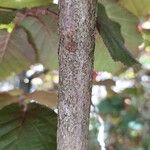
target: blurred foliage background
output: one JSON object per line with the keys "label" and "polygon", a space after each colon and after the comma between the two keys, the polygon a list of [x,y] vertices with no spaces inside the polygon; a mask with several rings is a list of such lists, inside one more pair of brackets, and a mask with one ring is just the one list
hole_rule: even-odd
{"label": "blurred foliage background", "polygon": [[[123,66],[121,63],[114,62],[107,50],[108,47],[104,45],[103,40],[108,37],[102,37],[96,34],[95,65],[95,69],[93,71],[93,85],[92,94],[91,117],[89,129],[90,131],[90,135],[89,144],[90,150],[150,150],[150,0],[99,0],[105,7],[108,17],[113,21],[115,21],[121,25],[121,32],[125,40],[125,44],[131,52],[139,61],[143,66],[139,69],[132,67],[128,68]],[[58,69],[57,50],[58,43],[57,24],[58,17],[57,12],[57,5],[52,5],[47,8],[43,7],[37,11],[36,8],[27,12],[23,9],[21,12],[4,9],[9,5],[12,9],[24,7],[12,4],[7,1],[0,2],[0,78],[0,109],[9,104],[16,102],[21,102],[22,98],[27,103],[30,101],[35,101],[56,110],[57,104],[57,91],[59,75],[57,69]],[[110,23],[113,27],[114,24],[108,20],[103,27],[104,28],[109,29]],[[106,20],[103,15],[99,18]],[[50,1],[46,1],[45,6]]]}

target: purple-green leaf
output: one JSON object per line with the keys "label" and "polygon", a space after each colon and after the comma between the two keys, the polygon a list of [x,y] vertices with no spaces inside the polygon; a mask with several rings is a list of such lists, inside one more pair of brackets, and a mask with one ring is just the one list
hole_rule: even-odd
{"label": "purple-green leaf", "polygon": [[5,107],[0,110],[0,149],[3,150],[56,150],[56,141],[57,121],[57,116],[55,112],[49,108],[46,107],[36,103],[29,103],[27,106],[27,111],[23,111],[23,108],[17,104],[12,104]]}
{"label": "purple-green leaf", "polygon": [[2,78],[6,77],[12,73],[13,72],[19,73],[19,72],[28,67],[34,62],[35,62],[35,54],[34,50],[28,41],[27,35],[25,31],[22,29],[18,28],[11,32],[10,33],[5,30],[0,30],[0,78]]}

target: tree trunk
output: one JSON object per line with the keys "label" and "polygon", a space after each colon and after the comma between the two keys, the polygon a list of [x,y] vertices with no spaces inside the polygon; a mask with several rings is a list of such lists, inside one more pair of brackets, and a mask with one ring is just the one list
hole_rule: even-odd
{"label": "tree trunk", "polygon": [[59,56],[59,97],[58,108],[59,112],[58,119],[58,129],[57,138],[58,146],[57,150],[88,150],[88,135],[89,119],[90,107],[92,80],[92,75],[94,55],[95,39],[95,20],[96,0],[60,0],[60,5],[59,28],[59,33],[60,37],[58,54]]}

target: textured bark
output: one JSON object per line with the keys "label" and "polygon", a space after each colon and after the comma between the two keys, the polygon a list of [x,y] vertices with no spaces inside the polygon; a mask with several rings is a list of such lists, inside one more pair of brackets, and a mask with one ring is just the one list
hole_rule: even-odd
{"label": "textured bark", "polygon": [[95,16],[96,0],[60,0],[59,32],[60,38],[59,45],[59,49],[58,53],[59,57],[59,98],[58,107],[59,111],[58,120],[58,130],[57,137],[58,146],[57,150],[88,150],[88,134],[89,118],[90,108],[91,90],[93,63],[95,40],[94,32],[95,28]]}

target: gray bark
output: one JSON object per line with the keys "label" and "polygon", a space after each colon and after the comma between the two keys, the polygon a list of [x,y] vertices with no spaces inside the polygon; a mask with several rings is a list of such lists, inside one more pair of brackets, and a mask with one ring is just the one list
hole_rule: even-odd
{"label": "gray bark", "polygon": [[90,106],[92,77],[93,63],[94,57],[95,37],[94,32],[95,34],[95,20],[96,0],[60,0],[59,30],[60,37],[58,54],[59,56],[59,97],[58,108],[59,112],[58,117],[58,125],[57,140],[58,144],[57,146],[57,150],[88,150],[88,134],[89,120]]}

